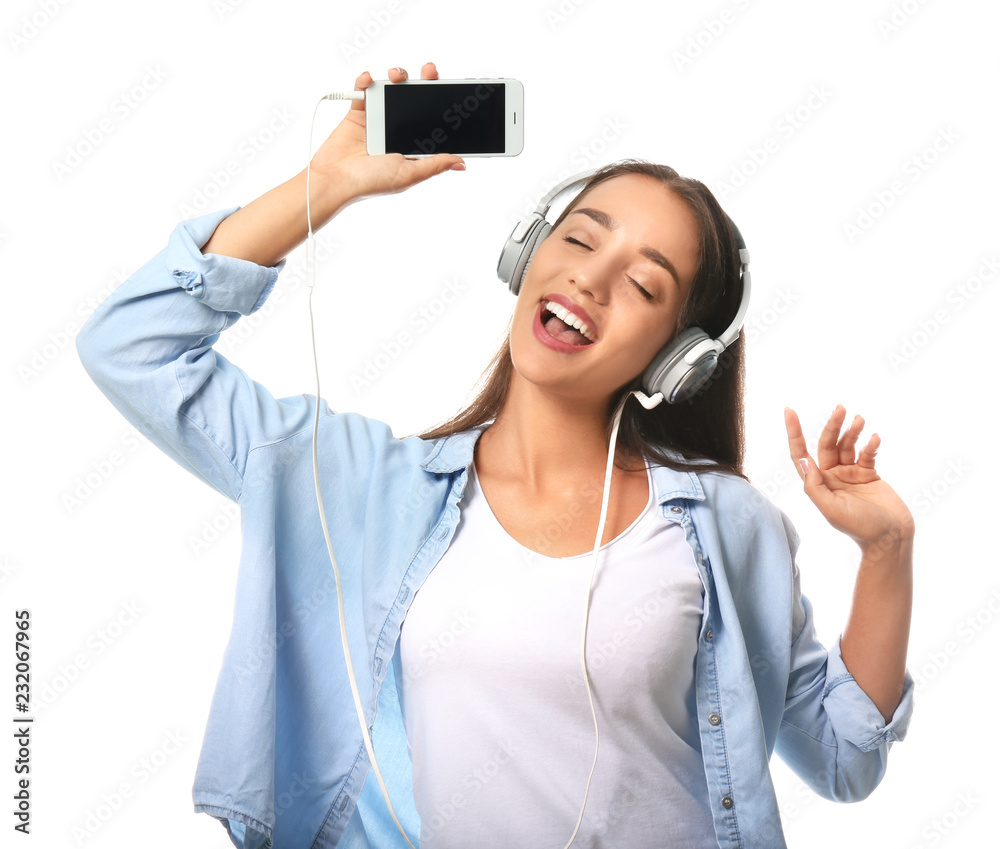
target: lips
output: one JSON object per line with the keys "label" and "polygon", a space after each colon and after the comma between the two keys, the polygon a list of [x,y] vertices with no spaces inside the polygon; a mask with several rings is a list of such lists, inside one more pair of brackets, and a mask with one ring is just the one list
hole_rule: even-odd
{"label": "lips", "polygon": [[[546,298],[537,305],[532,326],[535,337],[543,344],[555,351],[562,353],[578,353],[593,348],[596,342],[586,345],[573,345],[551,336],[542,323],[542,316],[545,311],[544,304],[546,300],[556,300],[553,298]],[[582,320],[587,321],[581,313],[574,311]],[[563,300],[557,301],[562,304]]]}
{"label": "lips", "polygon": [[575,303],[565,295],[559,294],[547,294],[542,299],[542,303],[548,301],[552,301],[561,305],[572,312],[586,323],[595,342],[599,339],[594,320],[592,318],[583,307]]}

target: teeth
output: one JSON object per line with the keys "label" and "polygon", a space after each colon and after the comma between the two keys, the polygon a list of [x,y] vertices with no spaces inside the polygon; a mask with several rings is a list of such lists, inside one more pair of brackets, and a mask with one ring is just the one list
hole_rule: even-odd
{"label": "teeth", "polygon": [[591,341],[595,341],[592,332],[587,324],[581,319],[561,305],[548,300],[545,304],[545,308],[556,315],[568,325],[576,329]]}

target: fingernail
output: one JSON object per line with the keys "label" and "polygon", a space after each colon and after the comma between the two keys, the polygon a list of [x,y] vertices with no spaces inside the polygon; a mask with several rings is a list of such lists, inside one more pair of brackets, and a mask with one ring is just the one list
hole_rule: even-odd
{"label": "fingernail", "polygon": [[798,461],[802,470],[804,475],[808,475],[809,469],[808,458],[802,458],[798,460]]}
{"label": "fingernail", "polygon": [[449,170],[466,170],[466,167],[464,163],[459,162],[452,165]]}

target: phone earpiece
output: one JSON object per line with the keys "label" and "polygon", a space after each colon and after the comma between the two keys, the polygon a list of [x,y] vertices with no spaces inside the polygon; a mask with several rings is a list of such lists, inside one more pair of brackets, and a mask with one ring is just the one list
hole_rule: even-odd
{"label": "phone earpiece", "polygon": [[[648,401],[658,393],[670,404],[689,399],[709,381],[717,368],[721,353],[737,339],[748,307],[750,294],[749,253],[739,230],[727,214],[739,251],[741,264],[740,271],[741,301],[734,319],[718,339],[712,339],[701,327],[694,326],[684,329],[656,355],[643,373],[642,387]],[[519,294],[524,276],[536,251],[551,229],[552,224],[545,218],[555,199],[564,192],[584,185],[600,169],[592,169],[567,178],[553,187],[539,202],[535,210],[514,227],[503,248],[497,266],[497,275],[515,296]]]}

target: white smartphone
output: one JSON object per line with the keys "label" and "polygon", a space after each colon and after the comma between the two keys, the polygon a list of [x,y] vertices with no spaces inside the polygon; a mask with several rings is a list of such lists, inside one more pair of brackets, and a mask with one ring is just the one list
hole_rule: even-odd
{"label": "white smartphone", "polygon": [[407,157],[420,158],[440,153],[456,154],[465,157],[516,156],[523,150],[523,86],[517,79],[490,79],[408,80],[399,84],[377,79],[365,91],[366,148],[369,154],[400,153]]}

